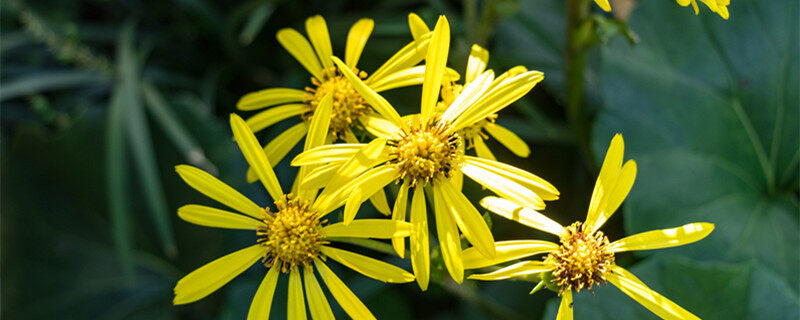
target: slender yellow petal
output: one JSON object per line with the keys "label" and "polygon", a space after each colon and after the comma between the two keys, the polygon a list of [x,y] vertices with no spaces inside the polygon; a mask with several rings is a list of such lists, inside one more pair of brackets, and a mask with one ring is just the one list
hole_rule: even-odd
{"label": "slender yellow petal", "polygon": [[506,198],[526,207],[537,210],[546,207],[541,197],[529,189],[514,181],[494,173],[479,166],[474,165],[470,163],[465,163],[461,170],[464,174],[488,189],[500,196]]}
{"label": "slender yellow petal", "polygon": [[[269,162],[273,167],[279,163],[299,142],[306,134],[308,130],[308,124],[305,122],[300,122],[280,134],[269,142],[263,149]],[[247,180],[249,184],[259,179],[252,167],[247,170]]]}
{"label": "slender yellow petal", "polygon": [[247,161],[255,171],[257,176],[273,199],[280,199],[284,195],[279,183],[266,155],[255,137],[241,118],[235,114],[231,114],[230,121],[235,139]]}
{"label": "slender yellow petal", "polygon": [[315,258],[314,263],[324,282],[333,296],[339,304],[351,318],[359,320],[364,319],[375,319],[371,312],[364,305],[352,292],[323,262]]}
{"label": "slender yellow petal", "polygon": [[[397,197],[394,204],[392,215],[392,220],[399,222],[405,222],[406,216],[408,198],[408,194],[409,186],[408,182],[404,182],[399,189]],[[396,236],[392,238],[392,245],[398,255],[402,258],[404,258],[405,248],[405,237]]]}
{"label": "slender yellow petal", "polygon": [[[459,118],[454,121],[450,130],[454,132],[462,129],[484,119],[490,115],[498,112],[526,94],[539,82],[543,79],[543,73],[536,71],[529,71],[510,78],[491,88],[479,99],[466,110]],[[495,84],[499,81],[495,79]]]}
{"label": "slender yellow petal", "polygon": [[495,255],[494,239],[488,226],[482,216],[461,191],[456,189],[448,179],[441,182],[441,190],[443,191],[445,203],[458,226],[469,242],[488,258]]}
{"label": "slender yellow petal", "polygon": [[391,210],[389,207],[388,201],[386,197],[385,192],[381,189],[374,193],[369,199],[372,204],[378,211],[380,213],[387,216],[391,214]]}
{"label": "slender yellow petal", "polygon": [[489,273],[481,274],[475,274],[468,276],[469,279],[489,281],[490,280],[502,280],[510,278],[530,275],[544,272],[552,270],[552,267],[546,265],[541,261],[522,261]]}
{"label": "slender yellow petal", "polygon": [[342,163],[340,162],[335,162],[327,164],[318,166],[307,173],[303,178],[300,183],[301,188],[315,189],[316,190],[325,187],[334,176],[337,170],[341,167]]}
{"label": "slender yellow petal", "polygon": [[186,165],[180,165],[175,167],[176,171],[188,185],[209,197],[223,204],[240,212],[260,219],[265,211],[236,190],[207,173],[198,168]]}
{"label": "slender yellow petal", "polygon": [[426,66],[422,88],[421,111],[421,116],[423,121],[431,119],[436,105],[439,99],[439,92],[441,88],[443,74],[446,67],[448,52],[449,54],[450,36],[449,24],[445,16],[440,16],[435,26],[431,40],[431,44],[428,50],[426,58]]}
{"label": "slender yellow petal", "polygon": [[467,84],[452,103],[448,107],[442,115],[439,122],[442,125],[450,123],[456,119],[467,110],[488,90],[494,78],[494,73],[491,69],[482,73],[473,81]]}
{"label": "slender yellow petal", "polygon": [[309,93],[305,91],[301,90],[285,88],[271,88],[245,94],[237,103],[237,109],[246,111],[259,109],[271,106],[294,102],[300,102],[309,98]]}
{"label": "slender yellow petal", "polygon": [[299,115],[309,110],[309,106],[301,103],[297,103],[293,104],[289,104],[267,109],[267,110],[262,111],[251,117],[245,121],[253,133],[258,132],[276,123],[288,118]]}
{"label": "slender yellow petal", "polygon": [[333,64],[328,57],[332,56],[332,48],[328,29],[325,21],[323,17],[319,15],[315,15],[306,20],[306,32],[308,35],[312,45],[324,68],[328,69],[333,67]]}
{"label": "slender yellow petal", "polygon": [[637,171],[637,166],[634,160],[629,160],[623,166],[618,177],[613,189],[608,196],[602,209],[598,211],[597,218],[593,225],[589,225],[592,231],[598,230],[610,217],[618,208],[627,196],[634,183]]}
{"label": "slender yellow petal", "polygon": [[485,197],[480,202],[481,206],[503,217],[520,223],[527,226],[553,234],[559,236],[567,232],[561,225],[549,218],[536,211],[519,205],[511,201],[505,199],[494,197]]}
{"label": "slender yellow petal", "polygon": [[179,217],[186,221],[203,226],[232,229],[237,229],[254,230],[259,226],[264,226],[262,222],[242,215],[227,211],[200,205],[185,205],[178,209],[178,213]]}
{"label": "slender yellow petal", "polygon": [[468,248],[462,252],[462,259],[465,269],[472,269],[481,268],[528,257],[534,255],[558,250],[558,245],[552,242],[536,240],[509,240],[507,241],[499,241],[495,243],[496,255],[492,258],[487,258],[474,247]]}
{"label": "slender yellow petal", "polygon": [[604,11],[609,12],[611,11],[611,7],[608,0],[595,0],[596,4],[601,7]]}
{"label": "slender yellow petal", "polygon": [[640,250],[645,250],[665,248],[683,245],[695,242],[704,238],[714,230],[714,225],[710,223],[691,223],[676,228],[648,231],[623,238],[612,243],[611,246],[613,252],[618,252]]}
{"label": "slender yellow petal", "polygon": [[611,213],[602,213],[612,193],[620,175],[624,151],[624,142],[621,134],[616,134],[612,140],[607,151],[591,197],[589,208],[585,222],[587,226],[594,226],[603,214],[606,219],[611,216]]}
{"label": "slender yellow petal", "polygon": [[[332,112],[333,94],[331,93],[325,95],[316,108],[305,141],[304,150],[310,150],[316,147],[324,144],[327,136]],[[296,182],[292,190],[293,193],[297,194],[299,199],[312,201],[317,192],[317,189],[304,188],[301,190],[297,190],[298,185]],[[296,178],[295,182],[302,181],[307,173],[316,166],[304,166],[299,169]]]}
{"label": "slender yellow petal", "polygon": [[625,269],[618,266],[614,265],[611,272],[606,275],[608,281],[615,285],[623,292],[638,302],[643,306],[655,314],[663,319],[701,319],[649,288],[636,277]]}
{"label": "slender yellow petal", "polygon": [[342,73],[356,90],[370,105],[373,109],[385,118],[401,128],[407,126],[406,124],[400,121],[400,116],[394,108],[381,96],[368,86],[356,75],[339,59],[335,57],[331,57]]}
{"label": "slender yellow petal", "polygon": [[374,27],[374,21],[371,19],[363,18],[354,24],[349,31],[346,44],[345,59],[347,66],[355,69],[368,39]]}
{"label": "slender yellow petal", "polygon": [[326,246],[321,246],[321,252],[330,258],[366,276],[380,281],[392,283],[406,283],[414,280],[414,276],[410,273],[400,268],[385,262],[359,254],[344,250]]}
{"label": "slender yellow petal", "polygon": [[410,221],[413,227],[412,233],[410,239],[410,251],[413,270],[418,284],[424,292],[427,288],[429,283],[430,267],[430,258],[428,236],[428,228],[426,206],[424,192],[422,186],[418,186],[414,188],[411,205]]}
{"label": "slender yellow petal", "polygon": [[562,299],[559,308],[556,320],[573,320],[573,305],[572,290],[565,290],[562,294]]}
{"label": "slender yellow petal", "polygon": [[471,83],[479,74],[483,73],[485,69],[488,62],[489,56],[489,52],[477,44],[473,44],[470,54],[468,59],[466,72],[465,77],[465,84]]}
{"label": "slender yellow petal", "polygon": [[430,30],[425,23],[419,16],[414,13],[410,13],[408,16],[408,22],[410,30],[414,39],[419,39],[424,35],[430,33]]}
{"label": "slender yellow petal", "polygon": [[300,273],[297,268],[292,268],[290,274],[288,286],[287,320],[306,320],[306,311]]}
{"label": "slender yellow petal", "polygon": [[409,68],[417,64],[425,58],[431,38],[431,33],[428,33],[406,45],[388,60],[365,80],[366,85],[381,81],[386,76],[404,69]]}
{"label": "slender yellow petal", "polygon": [[294,29],[286,28],[278,31],[276,37],[279,42],[299,63],[315,77],[320,80],[322,80],[322,68],[318,58],[307,39]]}
{"label": "slender yellow petal", "polygon": [[368,115],[361,118],[360,120],[368,132],[377,137],[388,139],[397,139],[397,134],[400,133],[400,128],[391,122],[379,117],[373,116]]}
{"label": "slender yellow petal", "polygon": [[219,288],[251,266],[262,257],[267,248],[258,244],[253,246],[234,252],[211,262],[183,277],[177,284],[174,289],[175,297],[173,303],[177,305],[189,303],[201,299]]}
{"label": "slender yellow petal", "polygon": [[451,216],[451,211],[443,196],[443,191],[441,185],[433,184],[434,210],[439,246],[445,266],[454,281],[458,283],[463,283],[464,270],[461,258],[461,246],[460,239],[457,227]]}
{"label": "slender yellow petal", "polygon": [[499,75],[495,77],[495,80],[490,87],[490,89],[496,88],[502,85],[510,83],[505,81],[508,79],[514,77],[529,71],[523,66],[519,65],[511,68]]}
{"label": "slender yellow petal", "polygon": [[511,131],[499,125],[489,122],[487,122],[484,127],[485,130],[502,144],[516,155],[520,157],[528,157],[530,154],[530,149],[526,142],[514,133]]}
{"label": "slender yellow petal", "polygon": [[335,319],[329,303],[317,280],[312,267],[304,267],[303,272],[304,287],[310,311],[313,320],[331,320]]}
{"label": "slender yellow petal", "polygon": [[397,179],[399,169],[394,166],[383,165],[375,168],[366,172],[341,188],[339,193],[330,197],[337,200],[331,200],[335,207],[337,207],[346,201],[344,220],[345,224],[349,224],[354,218],[359,206],[365,199]]}
{"label": "slender yellow petal", "polygon": [[480,167],[493,173],[514,181],[533,191],[544,200],[557,200],[560,193],[554,186],[545,180],[529,172],[504,163],[478,157],[466,156],[463,159],[468,163]]}
{"label": "slender yellow petal", "polygon": [[[380,92],[396,88],[422,84],[424,80],[424,76],[426,67],[422,65],[396,71],[382,78],[379,80],[368,84],[375,92]],[[453,82],[458,80],[461,76],[454,70],[446,67],[442,80],[444,82]]]}
{"label": "slender yellow petal", "polygon": [[403,238],[410,235],[412,227],[410,223],[404,221],[400,221],[383,219],[358,219],[345,226],[343,222],[328,225],[322,228],[322,234],[326,237],[346,237],[369,238],[387,239],[395,237]]}
{"label": "slender yellow petal", "polygon": [[337,195],[345,189],[341,188],[346,184],[353,181],[366,171],[370,169],[377,164],[380,157],[384,152],[385,149],[386,139],[378,138],[365,145],[360,145],[361,147],[351,155],[351,157],[341,164],[320,195],[318,196],[314,206],[324,214],[334,209],[340,205],[337,201]]}
{"label": "slender yellow petal", "polygon": [[280,266],[276,264],[271,267],[259,286],[257,291],[254,297],[249,310],[247,320],[268,320],[270,315],[271,305],[280,270]]}
{"label": "slender yellow petal", "polygon": [[298,155],[291,162],[291,166],[302,166],[316,164],[326,164],[331,162],[344,161],[348,160],[367,144],[336,144],[334,145],[326,145],[315,148],[311,150],[307,150]]}
{"label": "slender yellow petal", "polygon": [[477,134],[473,136],[472,141],[474,145],[476,154],[479,158],[496,161],[495,157],[488,147],[483,139],[480,135]]}

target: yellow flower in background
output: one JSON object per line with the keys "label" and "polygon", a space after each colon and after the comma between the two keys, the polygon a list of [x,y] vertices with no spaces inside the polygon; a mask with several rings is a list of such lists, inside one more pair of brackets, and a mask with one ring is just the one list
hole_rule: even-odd
{"label": "yellow flower in background", "polygon": [[[420,288],[427,289],[430,267],[427,214],[424,188],[429,187],[433,198],[436,226],[444,261],[453,279],[461,283],[463,277],[459,229],[466,239],[488,257],[494,256],[493,236],[480,214],[461,191],[462,179],[465,175],[497,194],[534,208],[544,208],[544,200],[556,200],[559,192],[548,182],[537,176],[509,165],[486,159],[464,155],[459,131],[480,121],[504,108],[530,91],[543,77],[540,71],[527,71],[496,82],[492,71],[485,71],[463,89],[446,110],[440,114],[434,112],[438,100],[449,48],[450,34],[447,19],[441,15],[434,29],[427,54],[421,102],[421,114],[402,119],[393,106],[368,86],[354,73],[345,69],[343,73],[358,91],[380,115],[365,122],[366,128],[378,137],[367,144],[346,144],[328,145],[303,152],[291,162],[296,166],[316,166],[301,183],[313,189],[325,186],[317,200],[328,206],[345,205],[344,224],[353,220],[360,206],[366,199],[394,181],[401,183],[398,196],[393,208],[392,216],[394,221],[405,221],[408,198],[411,198],[410,221],[413,226],[410,244],[412,265]],[[397,253],[404,256],[404,239],[397,237],[392,240]],[[334,62],[340,67],[346,64],[335,57]]]}
{"label": "yellow flower in background", "polygon": [[[264,147],[271,164],[275,165],[307,134],[309,126],[308,120],[313,117],[321,99],[329,93],[333,95],[333,109],[330,125],[329,143],[339,139],[352,143],[357,141],[352,129],[359,127],[362,118],[373,113],[371,106],[353,87],[342,74],[342,67],[356,75],[374,91],[379,92],[395,88],[419,84],[423,81],[424,66],[416,66],[425,56],[429,42],[430,36],[422,36],[417,40],[406,45],[369,76],[357,68],[357,64],[367,41],[373,29],[374,23],[372,19],[361,19],[352,26],[348,34],[345,52],[345,65],[335,66],[330,58],[333,54],[328,29],[324,18],[318,15],[307,19],[305,24],[308,39],[292,28],[281,29],[276,36],[279,42],[311,75],[311,85],[303,90],[287,88],[271,88],[247,94],[240,99],[237,105],[238,110],[249,111],[268,108],[247,119],[246,123],[254,133],[286,119],[297,116],[304,120],[283,132]],[[251,168],[248,172],[248,182],[254,182],[257,178]],[[451,72],[448,77],[457,76]]]}
{"label": "yellow flower in background", "polygon": [[636,164],[632,159],[623,164],[624,142],[621,135],[616,135],[612,140],[604,161],[593,192],[586,220],[565,227],[534,210],[502,198],[486,197],[480,202],[483,207],[504,217],[560,237],[560,244],[536,240],[521,240],[501,241],[496,243],[496,257],[487,259],[478,248],[467,248],[463,253],[464,269],[473,269],[491,266],[539,254],[548,254],[543,260],[522,261],[486,274],[473,274],[468,278],[480,280],[500,280],[517,277],[540,276],[543,280],[532,292],[544,285],[557,287],[562,298],[557,319],[572,319],[573,308],[572,291],[589,290],[596,284],[610,282],[626,294],[660,317],[666,319],[700,319],[649,288],[627,270],[615,264],[614,254],[627,251],[658,249],[684,245],[701,240],[713,231],[715,225],[708,223],[692,223],[675,228],[650,231],[637,234],[612,242],[599,230],[621,204],[631,189],[636,175]]}
{"label": "yellow flower in background", "polygon": [[[176,170],[186,183],[211,198],[237,211],[241,214],[200,205],[185,205],[178,210],[179,216],[186,221],[204,226],[234,229],[254,230],[257,244],[224,256],[192,272],[179,281],[175,288],[174,304],[184,304],[196,301],[210,294],[259,261],[269,270],[256,292],[248,314],[248,319],[268,319],[277,280],[282,273],[289,276],[287,313],[289,319],[306,319],[306,301],[313,319],[333,319],[333,313],[314,272],[316,270],[331,294],[351,318],[358,319],[375,319],[373,315],[353,293],[326,265],[327,257],[371,278],[390,283],[404,283],[414,281],[414,275],[393,265],[363,255],[329,246],[338,237],[371,238],[385,239],[409,236],[412,225],[400,221],[369,219],[360,219],[345,225],[341,223],[328,224],[324,216],[334,210],[334,206],[320,206],[314,200],[316,192],[302,192],[295,196],[284,194],[267,157],[252,132],[240,117],[231,114],[231,124],[234,136],[247,161],[253,168],[274,202],[275,208],[262,208],[229,186],[203,171],[188,165],[177,166]],[[320,102],[304,147],[309,148],[320,145],[325,141],[331,116],[332,98],[329,94]]]}
{"label": "yellow flower in background", "polygon": [[[727,7],[730,3],[730,0],[699,0],[703,3],[711,10],[719,15],[723,18],[727,20],[729,17],[729,13]],[[676,0],[678,4],[685,7],[691,4],[696,14],[700,13],[699,12],[699,7],[696,0]],[[603,9],[604,11],[609,12],[611,11],[611,6],[608,0],[595,0],[595,3]]]}

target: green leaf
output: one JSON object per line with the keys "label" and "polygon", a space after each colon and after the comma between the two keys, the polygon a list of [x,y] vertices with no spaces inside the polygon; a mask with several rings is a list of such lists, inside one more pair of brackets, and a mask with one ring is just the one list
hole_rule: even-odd
{"label": "green leaf", "polygon": [[717,228],[708,238],[696,244],[674,249],[674,253],[706,260],[737,261],[755,261],[779,275],[792,289],[799,286],[800,238],[798,228],[798,130],[798,29],[785,27],[798,24],[798,4],[794,1],[767,1],[741,0],[731,6],[731,18],[727,22],[712,14],[690,15],[670,1],[643,1],[631,17],[630,26],[641,35],[640,45],[632,46],[620,38],[603,51],[603,90],[604,105],[595,124],[594,144],[595,154],[600,162],[614,132],[623,133],[626,143],[626,156],[638,161],[639,173],[624,210],[625,227],[628,234],[704,221],[714,223]]}
{"label": "green leaf", "polygon": [[263,3],[253,10],[239,36],[239,40],[240,44],[245,46],[250,44],[262,29],[264,25],[274,11],[274,5],[271,3]]}
{"label": "green leaf", "polygon": [[57,90],[74,89],[86,86],[92,86],[105,85],[110,82],[110,78],[94,72],[78,71],[51,70],[32,73],[24,76],[21,76],[3,83],[3,89],[0,93],[0,101],[3,101],[37,93]]}
{"label": "green leaf", "polygon": [[110,208],[110,220],[114,244],[122,267],[123,275],[129,283],[133,283],[135,274],[133,256],[134,240],[132,234],[133,225],[132,225],[127,176],[127,165],[124,120],[124,106],[120,92],[115,91],[110,100],[106,128],[106,182],[108,186],[108,199]]}

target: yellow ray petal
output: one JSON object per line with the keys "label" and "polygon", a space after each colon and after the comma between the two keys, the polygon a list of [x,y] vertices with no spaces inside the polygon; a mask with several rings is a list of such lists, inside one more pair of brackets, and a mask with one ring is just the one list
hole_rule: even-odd
{"label": "yellow ray petal", "polygon": [[385,193],[381,188],[371,196],[370,195],[369,199],[372,204],[378,211],[380,213],[387,216],[391,214],[391,210],[389,207],[388,201],[386,197]]}
{"label": "yellow ray petal", "polygon": [[233,229],[255,230],[259,226],[264,226],[263,222],[241,215],[227,211],[200,205],[185,205],[178,209],[178,214],[180,218],[186,221],[203,226]]}
{"label": "yellow ray petal", "polygon": [[321,246],[321,252],[330,258],[366,276],[380,281],[392,283],[406,283],[414,280],[414,276],[410,273],[396,266],[359,254],[348,251],[326,246]]}
{"label": "yellow ray petal", "polygon": [[609,12],[611,11],[611,7],[608,0],[595,0],[596,4],[601,7],[604,11]]}
{"label": "yellow ray petal", "polygon": [[349,31],[346,44],[345,59],[347,66],[355,69],[367,41],[374,27],[374,21],[371,19],[363,18],[354,24]]}
{"label": "yellow ray petal", "polygon": [[474,165],[470,163],[465,163],[461,170],[464,174],[501,197],[506,198],[531,209],[543,209],[545,205],[541,197],[529,189],[514,181],[494,173],[479,166]]}
{"label": "yellow ray petal", "polygon": [[494,73],[491,69],[480,74],[472,82],[468,83],[441,116],[439,123],[443,125],[444,124],[450,123],[459,117],[475,103],[489,88],[494,78]]}
{"label": "yellow ray petal", "polygon": [[349,224],[354,218],[358,208],[365,199],[397,179],[399,169],[394,166],[383,165],[375,168],[366,172],[341,188],[341,192],[331,198],[339,200],[331,200],[335,207],[337,207],[347,200],[347,204],[345,208],[344,223]]}
{"label": "yellow ray petal", "polygon": [[379,117],[373,116],[368,115],[361,118],[360,120],[368,132],[377,137],[388,139],[397,139],[397,134],[400,133],[400,129],[395,125],[391,122]]}
{"label": "yellow ray petal", "polygon": [[676,228],[648,231],[623,238],[612,243],[611,246],[613,252],[618,252],[638,250],[645,250],[665,248],[683,245],[695,242],[704,238],[714,230],[714,225],[710,223],[691,223]]}
{"label": "yellow ray petal", "polygon": [[[396,88],[422,84],[424,80],[425,66],[423,65],[400,70],[381,78],[380,80],[368,84],[375,92],[380,92]],[[442,80],[444,82],[453,82],[458,80],[460,76],[455,70],[446,67]]]}
{"label": "yellow ray petal", "polygon": [[588,221],[586,222],[589,232],[597,231],[613,214],[618,208],[627,196],[633,185],[636,176],[637,168],[635,161],[629,159],[625,164],[620,171],[612,190],[607,195],[606,199],[602,201],[602,207],[597,212],[595,222]]}
{"label": "yellow ray petal", "polygon": [[388,101],[368,86],[356,75],[339,59],[335,57],[331,57],[342,73],[356,90],[370,105],[373,109],[385,118],[400,127],[408,126],[400,121],[400,116],[397,112],[388,102]]}
{"label": "yellow ray petal", "polygon": [[375,319],[371,312],[364,305],[352,292],[324,263],[315,258],[314,263],[324,282],[333,296],[339,304],[352,319]]}
{"label": "yellow ray petal", "polygon": [[476,154],[480,158],[495,161],[496,159],[495,157],[488,147],[483,139],[480,135],[476,134],[473,137],[472,141],[474,145]]}
{"label": "yellow ray petal", "polygon": [[279,42],[299,63],[315,77],[321,81],[322,81],[322,68],[318,58],[307,39],[294,29],[286,28],[278,31],[276,37]]}
{"label": "yellow ray petal", "polygon": [[448,205],[443,197],[443,191],[441,185],[433,184],[434,210],[439,246],[445,266],[454,281],[458,283],[463,283],[464,270],[461,258],[461,246],[460,239],[457,227],[451,216],[450,206]]}
{"label": "yellow ray petal", "polygon": [[288,288],[287,318],[290,320],[306,320],[306,311],[300,274],[297,268],[292,268],[290,274]]}
{"label": "yellow ray petal", "polygon": [[490,280],[502,280],[510,278],[530,275],[545,272],[553,269],[540,261],[522,261],[486,274],[475,274],[468,276],[469,279],[489,281]]}
{"label": "yellow ray petal", "polygon": [[271,305],[280,270],[280,266],[275,267],[277,264],[271,267],[259,286],[251,304],[248,314],[247,320],[268,320],[270,315]]}
{"label": "yellow ray petal", "polygon": [[494,239],[489,228],[484,219],[462,192],[456,189],[448,179],[441,182],[441,189],[444,195],[445,205],[450,209],[449,211],[459,228],[471,244],[487,257],[493,257],[495,254]]}
{"label": "yellow ray petal", "polygon": [[[316,108],[305,141],[304,150],[310,150],[325,143],[330,123],[332,108],[333,94],[330,93],[325,95]],[[317,192],[317,189],[305,188],[301,190],[297,190],[298,184],[294,184],[292,192],[297,194],[299,199],[312,201]],[[299,169],[295,181],[302,180],[309,171],[316,166],[304,166]]]}
{"label": "yellow ray petal", "polygon": [[343,186],[353,181],[363,173],[379,163],[380,156],[384,153],[385,149],[386,139],[378,138],[373,140],[369,143],[360,147],[351,157],[341,164],[315,202],[314,207],[321,211],[322,214],[326,213],[342,204],[338,202],[340,193],[344,190]]}
{"label": "yellow ray petal", "polygon": [[300,188],[319,189],[324,188],[333,177],[337,170],[341,167],[342,163],[340,162],[331,163],[317,166],[317,167],[307,173],[303,178],[300,183]]}
{"label": "yellow ray petal", "polygon": [[573,320],[573,305],[572,290],[565,290],[562,294],[562,299],[560,303],[558,312],[556,320]]}
{"label": "yellow ray petal", "polygon": [[[408,198],[408,194],[409,186],[408,182],[404,182],[399,189],[397,197],[394,204],[392,215],[392,221],[405,222],[406,216]],[[392,245],[398,255],[402,258],[404,258],[405,248],[405,237],[396,236],[392,238]]]}
{"label": "yellow ray petal", "polygon": [[255,137],[241,118],[235,114],[231,114],[230,121],[234,137],[246,160],[254,170],[259,179],[273,199],[281,199],[284,195],[278,181],[266,155]]}
{"label": "yellow ray petal", "polygon": [[615,185],[622,165],[624,149],[624,140],[620,134],[616,134],[613,138],[606,153],[605,157],[592,194],[585,224],[590,226],[594,225],[597,220],[601,210],[605,209],[605,204]]}
{"label": "yellow ray petal", "polygon": [[432,34],[428,33],[406,45],[396,53],[366,79],[364,83],[370,84],[382,81],[382,79],[388,75],[413,66],[417,64],[425,58]]}
{"label": "yellow ray petal", "polygon": [[263,216],[264,210],[236,190],[200,169],[186,165],[180,165],[175,167],[176,171],[188,185],[209,197],[223,204],[240,212],[259,219]]}
{"label": "yellow ray petal", "polygon": [[499,241],[495,243],[496,255],[492,258],[487,258],[474,247],[468,248],[462,252],[462,259],[465,269],[472,269],[481,268],[528,257],[534,255],[558,250],[558,245],[552,242],[536,240],[509,240],[507,241]]}
{"label": "yellow ray petal", "polygon": [[[273,167],[279,163],[306,134],[308,130],[308,124],[305,122],[301,122],[289,128],[270,141],[263,149],[269,162]],[[249,184],[259,179],[251,166],[247,172],[247,180]]]}
{"label": "yellow ray petal", "polygon": [[420,38],[424,35],[430,33],[430,30],[425,23],[419,16],[414,13],[410,13],[408,16],[408,20],[409,28],[412,34],[412,36],[415,40]]}
{"label": "yellow ray petal", "polygon": [[608,281],[615,285],[623,292],[638,302],[643,306],[655,314],[663,319],[701,319],[699,318],[648,287],[632,274],[623,268],[614,265],[611,272],[607,274]]}
{"label": "yellow ray petal", "polygon": [[326,237],[346,237],[369,238],[387,239],[395,237],[406,237],[410,235],[412,226],[409,222],[401,221],[382,219],[358,219],[345,226],[343,222],[328,225],[322,228],[322,234]]}
{"label": "yellow ray petal", "polygon": [[412,233],[410,239],[410,251],[412,266],[417,282],[424,292],[428,287],[430,271],[430,258],[428,236],[428,228],[426,206],[424,192],[422,187],[419,186],[414,188],[410,211],[410,221],[412,225]]}
{"label": "yellow ray petal", "polygon": [[326,23],[323,17],[319,15],[315,15],[306,20],[306,32],[308,35],[312,45],[324,68],[328,69],[333,67],[333,64],[328,57],[332,56],[332,51],[329,33]]}
{"label": "yellow ray petal", "polygon": [[246,111],[259,109],[282,104],[296,102],[301,102],[307,100],[310,96],[308,92],[301,90],[285,88],[271,88],[245,94],[237,103],[237,109]]}
{"label": "yellow ray petal", "polygon": [[489,59],[489,52],[477,44],[473,44],[468,60],[467,65],[465,77],[465,84],[471,83],[479,74],[483,73],[485,69]]}
{"label": "yellow ray petal", "polygon": [[[484,119],[490,115],[498,112],[526,94],[539,82],[543,79],[543,73],[536,71],[529,71],[503,81],[494,87],[489,89],[486,93],[466,110],[459,118],[454,121],[451,131],[457,131],[474,124],[479,121]],[[499,81],[495,79],[495,84]]]}
{"label": "yellow ray petal", "polygon": [[544,200],[558,200],[560,192],[549,182],[529,172],[504,163],[482,158],[469,156],[465,156],[464,161],[477,166],[508,179],[512,180],[532,190]]}
{"label": "yellow ray petal", "polygon": [[326,164],[331,162],[344,161],[348,160],[367,144],[336,144],[334,145],[326,145],[315,148],[311,150],[307,150],[298,155],[291,162],[291,166],[302,166],[316,164]]}
{"label": "yellow ray petal", "polygon": [[499,86],[508,84],[507,79],[514,77],[529,71],[528,69],[523,66],[519,65],[511,68],[499,75],[495,77],[495,81],[494,81],[489,89],[496,88]]}
{"label": "yellow ray petal", "polygon": [[173,303],[177,305],[189,303],[201,299],[219,288],[251,266],[262,257],[267,248],[258,244],[253,246],[237,251],[217,259],[192,272],[181,279],[174,288],[175,297]]}
{"label": "yellow ray petal", "polygon": [[304,267],[303,272],[304,287],[310,311],[313,320],[333,320],[335,318],[328,302],[313,272],[313,267]]}
{"label": "yellow ray petal", "polygon": [[530,149],[526,142],[514,133],[511,131],[499,125],[489,122],[487,122],[484,128],[488,133],[516,155],[524,158],[530,156]]}
{"label": "yellow ray petal", "polygon": [[289,104],[267,109],[267,110],[262,111],[247,119],[246,122],[251,131],[255,133],[260,131],[276,123],[288,118],[299,115],[309,110],[309,106],[302,103],[297,103],[293,104]]}
{"label": "yellow ray petal", "polygon": [[566,232],[563,226],[538,212],[528,208],[525,208],[511,201],[505,199],[494,197],[485,197],[480,202],[481,206],[503,217],[520,223],[527,226],[553,234],[559,236]]}
{"label": "yellow ray petal", "polygon": [[449,24],[445,16],[440,16],[435,26],[426,58],[426,68],[422,88],[421,111],[421,116],[424,121],[431,118],[437,102],[439,98],[439,92],[441,88],[442,79],[446,65],[449,52],[450,36]]}

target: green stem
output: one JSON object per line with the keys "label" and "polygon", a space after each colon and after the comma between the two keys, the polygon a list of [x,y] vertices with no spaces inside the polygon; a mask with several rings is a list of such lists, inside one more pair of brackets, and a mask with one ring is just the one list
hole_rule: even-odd
{"label": "green stem", "polygon": [[590,126],[589,119],[585,104],[584,82],[588,47],[585,40],[586,36],[581,28],[588,17],[591,4],[591,0],[567,0],[567,38],[564,56],[564,64],[566,80],[566,111],[568,120],[575,136],[576,142],[590,167],[595,167],[591,154],[590,143]]}

